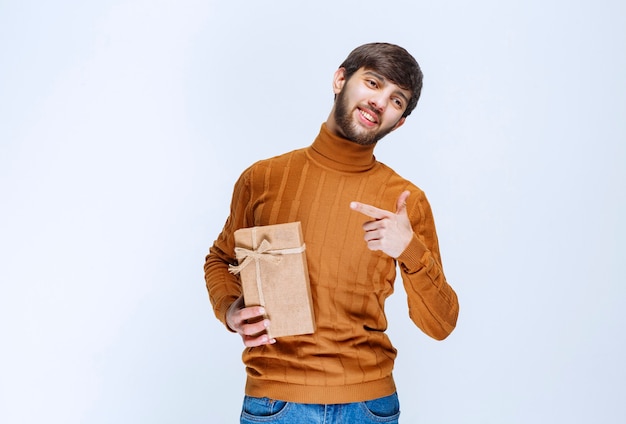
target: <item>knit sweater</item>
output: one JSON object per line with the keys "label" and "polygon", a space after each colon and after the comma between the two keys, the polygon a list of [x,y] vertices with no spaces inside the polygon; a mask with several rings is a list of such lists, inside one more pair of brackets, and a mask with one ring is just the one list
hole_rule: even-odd
{"label": "knit sweater", "polygon": [[[228,264],[235,264],[233,232],[240,228],[300,221],[303,230],[316,324],[315,334],[279,338],[275,344],[245,349],[243,356],[247,374],[246,395],[303,403],[341,403],[363,401],[392,394],[395,390],[392,372],[396,351],[385,332],[387,324],[384,308],[385,299],[393,292],[398,267],[408,296],[409,316],[425,334],[439,340],[448,336],[455,327],[458,313],[457,296],[444,277],[431,209],[423,191],[374,158],[372,146],[362,146],[335,135],[323,124],[319,134],[311,146],[255,163],[241,174],[234,188],[230,214],[223,229],[206,257],[205,277],[210,299],[216,315],[225,325],[227,308],[241,293],[240,280],[228,272]],[[410,190],[406,209],[415,234],[408,247],[396,260],[379,251],[370,251],[364,240],[363,222],[372,219],[350,209],[350,201],[357,201],[395,212],[397,198],[405,190]]]}

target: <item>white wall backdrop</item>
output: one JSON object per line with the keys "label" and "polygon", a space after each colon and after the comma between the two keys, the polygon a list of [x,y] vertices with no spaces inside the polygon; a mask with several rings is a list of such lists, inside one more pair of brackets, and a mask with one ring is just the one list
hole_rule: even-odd
{"label": "white wall backdrop", "polygon": [[459,295],[462,310],[456,332],[444,342],[431,341],[409,322],[401,284],[389,302],[390,334],[400,353],[396,369],[404,423],[625,423],[626,358],[626,224],[626,5],[619,0],[573,1],[394,1],[240,2],[185,0],[21,1],[0,0],[0,423],[237,423],[245,380],[239,338],[227,332],[213,316],[203,282],[203,258],[226,219],[233,183],[243,169],[256,160],[309,144],[332,107],[331,75],[352,48],[369,41],[391,41],[409,49],[426,73],[423,97],[404,127],[381,142],[376,156],[427,191],[436,216],[446,274]]}

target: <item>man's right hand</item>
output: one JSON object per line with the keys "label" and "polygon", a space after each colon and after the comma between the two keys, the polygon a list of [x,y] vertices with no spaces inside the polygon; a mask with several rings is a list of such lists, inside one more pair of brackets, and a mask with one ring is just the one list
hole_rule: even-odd
{"label": "man's right hand", "polygon": [[246,347],[254,347],[266,344],[272,344],[277,341],[274,339],[270,339],[266,331],[270,324],[269,320],[263,317],[265,312],[264,308],[260,306],[245,307],[243,297],[240,296],[229,308],[226,314],[226,320],[228,327],[240,335]]}

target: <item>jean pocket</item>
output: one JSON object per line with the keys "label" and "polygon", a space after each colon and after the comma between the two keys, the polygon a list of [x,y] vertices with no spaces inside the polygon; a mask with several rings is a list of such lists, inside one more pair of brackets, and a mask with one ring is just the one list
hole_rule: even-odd
{"label": "jean pocket", "polygon": [[245,395],[242,409],[241,418],[252,420],[255,422],[270,422],[270,420],[277,418],[284,412],[287,406],[287,402],[266,398],[258,398]]}
{"label": "jean pocket", "polygon": [[[397,394],[392,394],[392,395],[368,401],[362,402],[363,406],[366,410],[373,418],[384,419],[397,420],[400,414],[400,407]],[[382,422],[387,422],[389,421],[383,420]]]}

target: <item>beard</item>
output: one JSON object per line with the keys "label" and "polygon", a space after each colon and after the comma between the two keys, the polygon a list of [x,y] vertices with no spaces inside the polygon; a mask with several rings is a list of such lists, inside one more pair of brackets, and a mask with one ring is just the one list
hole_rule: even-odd
{"label": "beard", "polygon": [[[371,130],[367,130],[357,124],[354,120],[345,95],[346,90],[342,90],[337,95],[334,113],[334,118],[344,137],[349,140],[360,145],[366,146],[375,144],[386,135],[392,131],[393,127],[386,129],[382,129],[378,131]],[[368,108],[368,113],[378,115],[378,113]]]}

